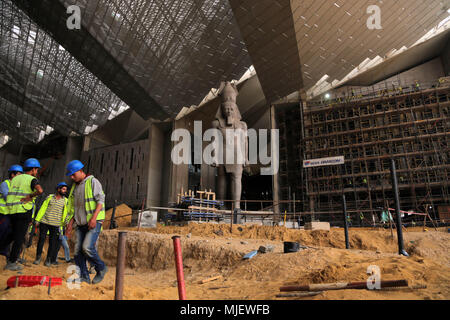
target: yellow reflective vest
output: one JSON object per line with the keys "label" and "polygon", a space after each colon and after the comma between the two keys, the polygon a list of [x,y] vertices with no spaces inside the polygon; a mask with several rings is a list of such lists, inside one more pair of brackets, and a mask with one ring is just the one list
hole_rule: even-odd
{"label": "yellow reflective vest", "polygon": [[[35,221],[40,222],[45,214],[48,208],[49,203],[55,196],[54,194],[50,194],[43,203],[38,212]],[[64,227],[70,221],[67,221],[68,203],[68,199],[64,197],[64,205],[63,212],[61,218],[60,227]]]}
{"label": "yellow reflective vest", "polygon": [[11,180],[11,184],[9,190],[6,203],[8,214],[24,213],[32,209],[35,203],[35,197],[30,201],[26,203],[19,201],[34,192],[31,188],[31,180],[36,179],[34,176],[26,174],[22,174],[15,177]]}
{"label": "yellow reflective vest", "polygon": [[[95,200],[93,194],[92,185],[92,181],[93,175],[86,180],[85,185],[85,207],[87,214],[87,222],[89,222],[97,206],[97,202]],[[69,195],[68,204],[68,222],[72,219],[74,215],[74,197],[73,193],[75,188],[75,184],[73,184],[70,191]],[[105,205],[103,204],[101,210],[97,216],[97,221],[104,220],[105,218]]]}
{"label": "yellow reflective vest", "polygon": [[[1,214],[5,215],[9,213],[8,212],[5,199],[0,194],[0,214]],[[10,189],[11,183],[9,179],[8,179],[4,181],[8,185],[8,189]]]}

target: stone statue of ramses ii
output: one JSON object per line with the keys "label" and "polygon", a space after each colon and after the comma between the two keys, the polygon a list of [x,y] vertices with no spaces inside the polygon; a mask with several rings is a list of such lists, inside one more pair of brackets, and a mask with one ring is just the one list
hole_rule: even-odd
{"label": "stone statue of ramses ii", "polygon": [[221,99],[221,105],[216,114],[216,118],[212,123],[213,128],[220,130],[224,139],[224,143],[221,147],[223,160],[222,162],[214,162],[212,165],[218,168],[217,194],[219,199],[226,200],[227,184],[231,186],[231,197],[234,202],[234,208],[240,208],[240,203],[242,184],[241,180],[242,176],[243,168],[248,165],[248,151],[247,128],[247,124],[241,120],[241,115],[236,103],[236,99],[238,92],[236,85],[229,82],[222,82],[218,92]]}

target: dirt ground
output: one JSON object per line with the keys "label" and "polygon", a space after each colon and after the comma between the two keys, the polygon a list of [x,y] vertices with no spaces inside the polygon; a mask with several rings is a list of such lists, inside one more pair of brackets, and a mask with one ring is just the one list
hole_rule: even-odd
{"label": "dirt ground", "polygon": [[[124,299],[142,300],[147,299],[178,299],[172,239],[172,235],[181,235],[187,298],[198,300],[216,299],[221,300],[233,299],[244,300],[304,299],[317,300],[331,299],[344,300],[446,300],[450,299],[450,256],[448,248],[450,237],[446,228],[424,232],[421,227],[404,231],[405,248],[411,257],[404,257],[397,254],[397,240],[395,232],[393,239],[389,230],[379,229],[349,229],[351,250],[345,250],[344,229],[333,228],[329,231],[306,231],[279,227],[234,225],[232,234],[229,225],[193,223],[183,227],[161,226],[153,229],[119,228],[127,233],[127,253],[125,277]],[[56,267],[36,266],[30,263],[34,260],[35,246],[28,249],[25,255],[28,262],[21,275],[47,275],[63,278],[63,285],[52,288],[50,296],[47,287],[15,288],[4,290],[8,278],[19,273],[3,270],[5,259],[0,257],[0,287],[0,299],[13,300],[17,299],[46,300],[108,300],[114,298],[115,269],[117,249],[118,230],[104,230],[99,240],[99,251],[109,269],[104,281],[96,285],[81,284],[81,289],[69,289],[65,282],[71,275],[65,262]],[[408,279],[409,287],[386,290],[347,290],[327,291],[317,296],[305,298],[276,298],[280,286],[347,281],[366,281],[369,276],[365,273],[370,265],[379,266],[382,280]],[[288,254],[283,254],[283,241],[296,241],[311,248]],[[249,260],[242,260],[243,255],[264,245],[274,245],[274,252],[257,255]],[[200,280],[219,275],[221,279],[202,284]],[[421,285],[427,286],[421,289],[411,288]]]}

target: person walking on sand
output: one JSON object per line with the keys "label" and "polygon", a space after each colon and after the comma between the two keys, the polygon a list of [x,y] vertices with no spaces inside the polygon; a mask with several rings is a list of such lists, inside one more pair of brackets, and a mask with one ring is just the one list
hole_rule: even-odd
{"label": "person walking on sand", "polygon": [[91,281],[86,263],[87,260],[93,265],[97,273],[92,280],[92,284],[96,284],[102,281],[108,269],[99,256],[96,247],[96,242],[102,230],[102,224],[105,218],[105,196],[100,182],[93,176],[88,174],[83,171],[84,165],[78,160],[73,160],[67,166],[67,175],[75,182],[72,186],[69,195],[68,213],[71,218],[66,231],[67,238],[70,238],[74,223],[76,224],[75,230],[77,237],[75,248],[74,257],[75,262],[79,269],[80,282],[91,283]]}
{"label": "person walking on sand", "polygon": [[56,194],[49,195],[43,203],[38,212],[36,218],[36,227],[39,227],[39,239],[36,254],[36,258],[33,264],[39,264],[41,260],[41,256],[47,233],[49,231],[49,242],[47,256],[44,265],[48,267],[58,264],[57,259],[57,253],[60,228],[64,226],[67,214],[67,208],[68,200],[64,196],[67,191],[67,184],[63,182],[58,184],[56,188],[57,190]]}
{"label": "person walking on sand", "polygon": [[10,227],[10,223],[6,203],[7,197],[11,183],[11,181],[14,177],[23,173],[23,168],[19,165],[12,165],[8,171],[8,179],[2,182],[0,186],[0,255],[4,255],[7,259],[9,254],[9,248],[8,241],[11,232]]}
{"label": "person walking on sand", "polygon": [[44,192],[36,177],[41,166],[38,160],[34,158],[29,158],[24,163],[24,169],[25,173],[14,177],[11,182],[11,186],[8,193],[6,204],[11,224],[12,232],[12,246],[5,270],[18,271],[24,268],[18,264],[18,258],[25,240],[25,236],[29,225],[31,221],[36,197],[41,195]]}

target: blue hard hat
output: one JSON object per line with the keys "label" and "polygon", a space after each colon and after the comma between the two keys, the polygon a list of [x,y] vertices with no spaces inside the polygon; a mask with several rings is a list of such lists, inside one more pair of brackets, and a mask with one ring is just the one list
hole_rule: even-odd
{"label": "blue hard hat", "polygon": [[23,169],[22,166],[18,165],[13,165],[9,168],[8,172],[19,172],[23,173]]}
{"label": "blue hard hat", "polygon": [[57,185],[57,189],[58,189],[65,186],[65,187],[69,187],[68,186],[65,182],[62,182]]}
{"label": "blue hard hat", "polygon": [[67,165],[67,169],[66,176],[70,176],[76,172],[84,168],[84,165],[80,162],[82,161],[77,160],[73,160]]}
{"label": "blue hard hat", "polygon": [[34,158],[29,158],[31,159],[27,159],[24,163],[24,167],[27,168],[41,168],[41,166],[38,160]]}

